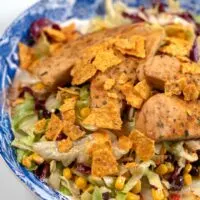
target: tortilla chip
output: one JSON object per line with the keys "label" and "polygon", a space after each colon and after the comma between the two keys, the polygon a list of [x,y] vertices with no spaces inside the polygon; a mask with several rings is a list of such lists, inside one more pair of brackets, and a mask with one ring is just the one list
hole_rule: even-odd
{"label": "tortilla chip", "polygon": [[80,130],[80,127],[75,125],[70,122],[66,121],[63,122],[64,126],[63,129],[63,133],[66,135],[73,141],[77,140],[81,138],[85,135],[85,131]]}
{"label": "tortilla chip", "polygon": [[72,83],[73,85],[77,85],[81,84],[85,82],[91,78],[96,74],[97,70],[95,66],[88,62],[87,64],[87,62],[83,60],[79,60],[76,64],[72,71],[71,70],[73,78]]}
{"label": "tortilla chip", "polygon": [[68,98],[64,100],[64,104],[60,106],[59,110],[63,113],[70,110],[74,110],[75,108],[76,101],[76,97],[71,97],[73,98]]}
{"label": "tortilla chip", "polygon": [[199,91],[196,85],[191,83],[192,84],[187,84],[183,90],[184,100],[187,101],[197,100],[199,96]]}
{"label": "tortilla chip", "polygon": [[187,74],[200,74],[200,65],[196,63],[192,62],[183,62],[185,63],[181,63],[181,67],[182,73]]}
{"label": "tortilla chip", "polygon": [[108,100],[107,104],[99,108],[93,108],[92,107],[91,112],[89,115],[83,122],[84,125],[91,125],[100,128],[105,128],[117,130],[120,130],[121,128],[122,123],[120,115],[120,106],[117,99],[111,99],[109,100]]}
{"label": "tortilla chip", "polygon": [[125,95],[126,100],[128,104],[135,108],[139,108],[137,109],[141,108],[143,101],[142,97],[138,95],[138,94],[134,89],[133,85],[129,82],[121,86],[120,87],[121,92]]}
{"label": "tortilla chip", "polygon": [[104,72],[109,68],[117,65],[121,63],[122,61],[122,59],[115,55],[113,50],[111,49],[107,50],[97,52],[97,53],[93,62],[92,61],[92,65],[94,65],[96,69],[100,70],[100,71]]}
{"label": "tortilla chip", "polygon": [[33,52],[32,53],[32,48],[31,48],[28,46],[20,42],[18,45],[19,49],[19,55],[20,67],[24,69],[26,69],[33,63],[34,59]]}
{"label": "tortilla chip", "polygon": [[112,89],[115,84],[115,79],[109,78],[107,79],[106,80],[104,84],[104,88],[105,90],[109,90]]}
{"label": "tortilla chip", "polygon": [[55,55],[57,51],[61,48],[63,44],[61,43],[54,43],[50,45],[49,50],[51,55]]}
{"label": "tortilla chip", "polygon": [[118,94],[115,92],[107,92],[108,97],[112,98],[117,99],[119,98]]}
{"label": "tortilla chip", "polygon": [[65,139],[60,141],[59,140],[57,144],[58,146],[58,151],[61,153],[63,153],[67,152],[72,148],[73,144],[71,140],[69,139],[71,138],[69,138]]}
{"label": "tortilla chip", "polygon": [[141,81],[134,86],[134,90],[138,93],[138,95],[144,99],[145,100],[149,98],[151,94],[151,88],[149,84],[148,84],[146,80],[142,80],[144,81]]}
{"label": "tortilla chip", "polygon": [[119,77],[118,82],[120,84],[125,84],[129,79],[128,75],[127,74],[123,72]]}
{"label": "tortilla chip", "polygon": [[69,110],[61,113],[63,121],[67,121],[69,123],[74,124],[75,122],[76,117],[75,114],[75,110]]}
{"label": "tortilla chip", "polygon": [[134,162],[129,162],[131,163],[126,163],[125,167],[128,169],[138,168],[136,167],[138,167],[138,163]]}
{"label": "tortilla chip", "polygon": [[47,124],[47,120],[44,118],[42,119],[37,122],[36,123],[34,126],[34,133],[36,134],[40,134],[44,132],[45,132],[45,131]]}
{"label": "tortilla chip", "polygon": [[79,37],[80,37],[81,34],[76,31],[76,27],[75,23],[71,23],[70,25],[64,27],[63,26],[61,30],[64,34],[66,39],[66,41],[71,41],[77,39]]}
{"label": "tortilla chip", "polygon": [[100,149],[99,147],[96,151],[93,152],[92,157],[92,174],[93,176],[102,177],[110,175],[114,175],[117,174],[118,170],[118,164],[110,146],[111,145],[102,145]]}
{"label": "tortilla chip", "polygon": [[155,150],[155,146],[154,141],[149,138],[142,133],[136,130],[134,130],[130,133],[129,137],[133,144],[132,147],[136,152],[136,154],[141,160],[145,161],[149,160],[154,156]]}
{"label": "tortilla chip", "polygon": [[166,44],[159,49],[160,52],[166,53],[173,56],[179,56],[183,57],[185,56],[189,56],[189,53],[192,46],[192,43],[186,40],[181,39],[177,38],[166,38]]}
{"label": "tortilla chip", "polygon": [[45,132],[45,136],[47,140],[56,140],[56,139],[61,132],[63,128],[63,124],[61,120],[54,114],[53,115],[52,113],[51,118],[48,124],[47,131]]}
{"label": "tortilla chip", "polygon": [[58,42],[65,42],[66,40],[65,34],[60,30],[57,30],[53,28],[48,27],[43,29],[44,33],[46,33],[53,41]]}
{"label": "tortilla chip", "polygon": [[140,58],[144,58],[146,57],[145,46],[145,38],[143,36],[135,35],[128,39],[121,38],[117,40],[116,39],[115,45],[116,49],[118,49],[122,54],[134,56]]}
{"label": "tortilla chip", "polygon": [[132,146],[132,141],[128,138],[130,137],[125,136],[121,136],[120,138],[119,136],[119,141],[118,142],[119,148],[125,150],[125,151],[129,151],[130,150]]}

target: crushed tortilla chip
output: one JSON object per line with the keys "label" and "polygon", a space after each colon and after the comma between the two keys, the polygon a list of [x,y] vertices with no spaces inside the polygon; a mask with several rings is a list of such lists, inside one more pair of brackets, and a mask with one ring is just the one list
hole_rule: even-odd
{"label": "crushed tortilla chip", "polygon": [[187,83],[186,79],[187,78],[183,77],[177,80],[170,80],[165,83],[165,94],[168,96],[177,95],[181,95],[182,92]]}
{"label": "crushed tortilla chip", "polygon": [[19,49],[19,55],[20,67],[24,69],[26,69],[33,63],[34,59],[32,48],[31,48],[28,46],[20,42],[18,45]]}
{"label": "crushed tortilla chip", "polygon": [[138,94],[134,89],[133,85],[129,82],[125,84],[121,86],[120,85],[120,89],[125,96],[126,98],[127,103],[131,105],[132,107],[137,108],[139,108],[137,109],[141,108],[143,101],[142,97],[138,95]]}
{"label": "crushed tortilla chip", "polygon": [[47,125],[47,120],[44,118],[36,122],[36,124],[34,126],[34,132],[35,134],[39,134],[44,133]]}
{"label": "crushed tortilla chip", "polygon": [[130,163],[126,163],[125,166],[127,169],[131,169],[136,168],[138,167],[138,163],[134,162],[128,162]]}
{"label": "crushed tortilla chip", "polygon": [[192,43],[186,40],[181,39],[177,38],[166,38],[166,44],[162,46],[159,50],[161,52],[169,54],[173,56],[179,56],[183,57],[185,56],[189,56],[189,53],[192,46]]}
{"label": "crushed tortilla chip", "polygon": [[105,90],[109,90],[112,89],[115,84],[115,79],[109,78],[107,79],[106,80],[104,84],[104,88]]}
{"label": "crushed tortilla chip", "polygon": [[76,101],[76,97],[71,97],[73,98],[68,98],[64,100],[64,104],[60,106],[59,110],[64,113],[65,112],[70,110],[74,110],[75,108]]}
{"label": "crushed tortilla chip", "polygon": [[57,51],[61,48],[63,44],[61,43],[52,43],[54,44],[50,44],[49,50],[51,55],[55,55]]}
{"label": "crushed tortilla chip", "polygon": [[63,129],[63,133],[66,135],[73,141],[77,140],[81,138],[85,135],[85,131],[80,130],[80,127],[73,124],[67,121],[65,121],[63,122],[64,126]]}
{"label": "crushed tortilla chip", "polygon": [[63,42],[67,39],[66,38],[64,34],[61,30],[57,30],[53,28],[48,27],[43,29],[44,33],[46,33],[50,38],[56,42]]}
{"label": "crushed tortilla chip", "polygon": [[111,49],[103,51],[101,51],[97,52],[97,53],[93,62],[92,61],[92,65],[94,65],[96,69],[100,70],[100,71],[104,72],[109,68],[117,65],[121,63],[122,61],[122,59],[115,55],[113,50]]}
{"label": "crushed tortilla chip", "polygon": [[186,101],[197,100],[199,96],[199,91],[196,85],[191,83],[192,84],[187,84],[183,90],[184,100]]}
{"label": "crushed tortilla chip", "polygon": [[127,74],[123,72],[124,73],[120,74],[118,81],[119,84],[125,84],[128,80],[129,78]]}
{"label": "crushed tortilla chip", "polygon": [[115,92],[107,92],[108,97],[112,98],[117,99],[119,98],[118,94]]}
{"label": "crushed tortilla chip", "polygon": [[77,39],[79,36],[80,38],[80,32],[79,34],[76,30],[76,26],[75,23],[71,23],[70,25],[64,27],[63,26],[61,30],[64,34],[66,39],[66,41],[71,41]]}
{"label": "crushed tortilla chip", "polygon": [[144,81],[141,81],[134,86],[134,89],[138,94],[140,96],[145,100],[149,98],[151,94],[151,88],[149,84],[148,84],[146,80],[142,80]]}
{"label": "crushed tortilla chip", "polygon": [[144,58],[146,57],[145,46],[145,38],[143,36],[135,35],[128,39],[120,38],[116,40],[115,45],[116,49],[118,49],[122,54],[135,56],[140,58]]}
{"label": "crushed tortilla chip", "polygon": [[181,63],[181,65],[182,73],[187,74],[200,74],[200,65],[196,63],[192,62],[184,62],[186,63]]}
{"label": "crushed tortilla chip", "polygon": [[142,160],[145,161],[150,160],[153,156],[155,152],[155,146],[154,141],[149,138],[142,133],[137,130],[133,130],[130,134],[129,137],[131,140],[133,144],[132,148],[136,151],[136,155]]}
{"label": "crushed tortilla chip", "polygon": [[63,123],[54,113],[53,115],[52,113],[51,118],[48,124],[47,131],[45,132],[45,136],[47,140],[56,140],[56,139],[61,132],[63,128]]}
{"label": "crushed tortilla chip", "polygon": [[66,138],[68,139],[64,139],[60,141],[59,140],[57,144],[58,146],[58,150],[60,153],[64,153],[67,152],[72,148],[73,144],[71,140],[69,139],[71,138]]}
{"label": "crushed tortilla chip", "polygon": [[105,144],[107,145],[102,145],[100,149],[99,147],[96,151],[93,152],[92,157],[92,174],[93,176],[102,177],[110,175],[114,175],[117,174],[118,170],[118,164],[114,155],[113,154],[112,150],[109,144]]}
{"label": "crushed tortilla chip", "polygon": [[92,107],[91,112],[88,117],[84,119],[83,124],[86,125],[91,125],[100,128],[106,128],[111,129],[120,130],[121,128],[122,123],[120,115],[120,106],[117,99],[113,99],[108,100],[107,104],[99,108],[93,108]]}
{"label": "crushed tortilla chip", "polygon": [[63,120],[69,122],[67,123],[74,124],[75,122],[76,117],[75,114],[75,110],[67,110],[69,111],[62,112],[61,115]]}
{"label": "crushed tortilla chip", "polygon": [[130,150],[132,146],[132,141],[128,138],[130,137],[125,136],[121,136],[120,138],[119,136],[119,141],[118,142],[119,148],[125,150],[125,151],[129,151]]}

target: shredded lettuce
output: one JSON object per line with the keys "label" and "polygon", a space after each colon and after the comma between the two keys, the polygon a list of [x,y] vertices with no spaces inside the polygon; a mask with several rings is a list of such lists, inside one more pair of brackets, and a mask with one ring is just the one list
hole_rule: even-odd
{"label": "shredded lettuce", "polygon": [[61,185],[59,190],[63,195],[67,196],[71,196],[71,193],[68,188],[65,187]]}
{"label": "shredded lettuce", "polygon": [[81,200],[92,200],[92,195],[88,192],[87,191],[83,192],[83,194],[81,196]]}
{"label": "shredded lettuce", "polygon": [[12,124],[12,125],[14,132],[20,132],[19,125],[20,127],[21,123],[32,117],[33,117],[37,114],[35,114],[34,105],[34,99],[30,94],[26,93],[25,94],[25,98],[24,102],[18,105],[13,109]]}
{"label": "shredded lettuce", "polygon": [[18,149],[16,149],[17,160],[20,164],[22,161],[22,159],[30,154],[30,151],[26,150]]}
{"label": "shredded lettuce", "polygon": [[110,188],[112,188],[114,185],[115,178],[110,176],[104,176],[103,179],[105,183],[106,186]]}
{"label": "shredded lettuce", "polygon": [[198,160],[198,156],[197,154],[192,152],[186,151],[183,146],[184,142],[169,143],[165,142],[165,146],[168,151],[178,157],[180,157],[184,158],[189,161],[192,162],[196,161]]}
{"label": "shredded lettuce", "polygon": [[128,196],[126,194],[121,192],[117,192],[116,196],[116,200],[126,200],[126,196]]}
{"label": "shredded lettuce", "polygon": [[15,138],[12,143],[11,145],[17,148],[24,150],[32,151],[32,145],[34,141],[35,137],[34,135],[30,136],[24,136],[20,138]]}
{"label": "shredded lettuce", "polygon": [[158,189],[163,189],[163,186],[160,179],[159,175],[154,172],[150,170],[147,170],[146,173],[145,173],[148,179],[151,186],[153,186]]}
{"label": "shredded lettuce", "polygon": [[90,175],[88,177],[88,181],[94,185],[103,186],[104,185],[104,181],[99,177],[94,176]]}
{"label": "shredded lettuce", "polygon": [[102,194],[99,187],[95,187],[94,190],[94,191],[92,195],[92,200],[103,200]]}

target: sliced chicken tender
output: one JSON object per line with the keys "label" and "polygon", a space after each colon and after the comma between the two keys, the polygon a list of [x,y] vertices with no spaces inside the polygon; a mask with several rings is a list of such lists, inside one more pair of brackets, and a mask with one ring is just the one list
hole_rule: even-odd
{"label": "sliced chicken tender", "polygon": [[179,75],[181,68],[179,60],[177,58],[168,56],[166,55],[158,55],[148,61],[145,65],[144,70],[145,75],[147,79],[155,88],[162,89],[164,88],[164,85],[167,80],[176,79]]}
{"label": "sliced chicken tender", "polygon": [[136,120],[136,129],[137,129],[144,133],[149,137],[156,141],[170,141],[184,139],[200,138],[200,126],[198,117],[200,113],[200,103],[197,101],[188,103],[176,97],[168,97],[163,94],[157,94],[150,98],[143,106],[141,110],[137,115]]}

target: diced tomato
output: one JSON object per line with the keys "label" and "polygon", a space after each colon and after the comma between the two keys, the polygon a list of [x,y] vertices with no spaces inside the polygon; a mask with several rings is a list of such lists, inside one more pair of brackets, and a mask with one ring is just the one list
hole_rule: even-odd
{"label": "diced tomato", "polygon": [[181,200],[181,198],[179,194],[175,193],[171,194],[170,193],[169,200]]}

